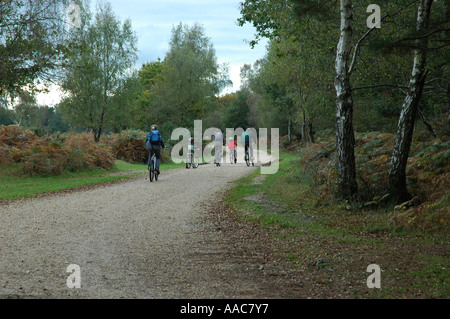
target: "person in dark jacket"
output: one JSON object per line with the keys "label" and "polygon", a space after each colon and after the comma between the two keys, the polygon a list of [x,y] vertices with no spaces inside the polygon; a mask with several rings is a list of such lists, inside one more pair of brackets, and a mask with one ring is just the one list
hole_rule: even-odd
{"label": "person in dark jacket", "polygon": [[155,154],[156,158],[156,165],[155,170],[158,175],[160,174],[160,169],[159,171],[161,159],[161,148],[165,148],[165,145],[160,132],[159,131],[156,125],[152,125],[151,130],[152,131],[148,133],[146,137],[146,146],[149,151],[148,167],[149,165],[150,167],[152,155]]}

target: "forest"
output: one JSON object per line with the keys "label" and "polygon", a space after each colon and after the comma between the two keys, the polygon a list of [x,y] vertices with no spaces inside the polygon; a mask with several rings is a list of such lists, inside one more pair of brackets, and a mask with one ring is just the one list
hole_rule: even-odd
{"label": "forest", "polygon": [[[372,8],[373,0],[245,0],[240,3],[238,25],[251,24],[256,30],[249,44],[249,50],[263,38],[269,40],[265,56],[253,64],[246,64],[241,69],[241,87],[236,92],[224,94],[224,89],[231,86],[228,65],[219,64],[215,49],[204,26],[199,23],[190,25],[181,23],[173,26],[168,51],[163,58],[136,67],[138,38],[129,19],[121,21],[107,2],[52,0],[23,1],[7,0],[0,3],[0,163],[4,167],[17,165],[23,174],[56,174],[96,167],[111,168],[114,157],[143,163],[146,159],[143,137],[153,123],[158,125],[169,148],[178,142],[169,140],[171,132],[178,127],[193,129],[194,120],[203,120],[203,127],[232,128],[279,128],[283,149],[298,154],[300,161],[308,164],[302,174],[312,178],[319,198],[370,207],[400,205],[433,215],[439,228],[449,229],[450,152],[450,3],[445,0],[377,0],[378,11]],[[55,106],[39,105],[35,96],[50,83],[57,84],[65,94],[61,102]],[[73,2],[81,9],[78,27],[67,27],[67,6]],[[88,157],[90,163],[80,163]]]}

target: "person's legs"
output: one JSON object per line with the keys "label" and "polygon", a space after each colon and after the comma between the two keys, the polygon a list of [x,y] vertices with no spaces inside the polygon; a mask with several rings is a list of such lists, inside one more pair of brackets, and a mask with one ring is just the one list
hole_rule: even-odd
{"label": "person's legs", "polygon": [[191,165],[195,162],[193,160],[195,151],[193,150],[195,149],[190,149],[192,150],[188,150],[186,165],[186,168],[188,168],[188,164],[192,164]]}
{"label": "person's legs", "polygon": [[153,150],[154,149],[150,148],[149,153],[148,161],[147,163],[149,168],[151,164],[151,159],[153,155]]}
{"label": "person's legs", "polygon": [[246,152],[249,148],[249,143],[247,142],[245,142],[244,149]]}
{"label": "person's legs", "polygon": [[215,147],[215,162],[217,163],[221,163],[222,151],[222,146],[218,144],[216,144]]}
{"label": "person's legs", "polygon": [[147,165],[149,168],[150,170],[150,165],[152,165],[152,158],[155,151],[155,148],[154,150],[153,146],[149,149],[148,154],[148,158]]}
{"label": "person's legs", "polygon": [[161,156],[161,148],[159,146],[155,146],[154,149],[155,154],[156,158],[156,163],[155,167],[156,171],[158,174],[160,173],[159,168],[160,168]]}

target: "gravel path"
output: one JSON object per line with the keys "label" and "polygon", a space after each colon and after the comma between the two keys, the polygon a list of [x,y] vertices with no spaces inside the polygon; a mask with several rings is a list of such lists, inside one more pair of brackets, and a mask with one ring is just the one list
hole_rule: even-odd
{"label": "gravel path", "polygon": [[[203,165],[195,170],[180,169],[163,172],[158,182],[150,183],[146,175],[128,181],[84,191],[49,196],[15,202],[0,207],[0,298],[227,298],[277,297],[266,294],[267,283],[263,277],[258,277],[258,261],[243,262],[238,250],[234,249],[213,223],[207,222],[208,204],[214,204],[232,184],[229,183],[256,169],[239,163],[235,165],[226,164],[221,167]],[[69,289],[67,285],[67,267],[71,264],[79,265],[81,276],[81,288]]]}

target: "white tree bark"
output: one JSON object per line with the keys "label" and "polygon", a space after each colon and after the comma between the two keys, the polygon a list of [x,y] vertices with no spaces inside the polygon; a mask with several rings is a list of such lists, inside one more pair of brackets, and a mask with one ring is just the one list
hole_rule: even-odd
{"label": "white tree bark", "polygon": [[335,66],[336,71],[335,86],[337,96],[336,105],[336,129],[338,162],[338,196],[349,200],[353,194],[357,191],[355,158],[354,153],[354,146],[355,142],[353,126],[353,103],[349,69],[350,67],[350,55],[352,47],[353,25],[353,9],[352,0],[340,0],[340,7],[341,20],[340,33],[340,38],[337,49],[337,54]]}
{"label": "white tree bark", "polygon": [[[406,184],[406,169],[414,128],[415,119],[418,111],[418,106],[422,95],[425,78],[427,73],[426,66],[426,59],[428,43],[428,37],[424,37],[416,41],[417,47],[414,52],[414,62],[407,95],[404,101],[399,119],[395,145],[391,161],[389,172],[390,193],[394,200],[401,202],[407,200],[409,197]],[[433,0],[420,0],[417,18],[417,30],[419,34],[425,34],[428,28],[431,9]]]}

